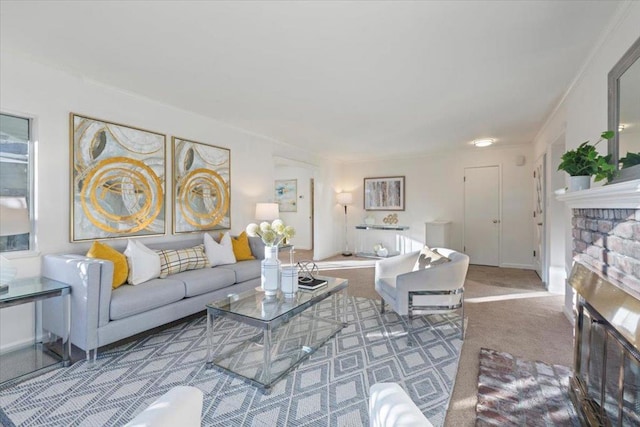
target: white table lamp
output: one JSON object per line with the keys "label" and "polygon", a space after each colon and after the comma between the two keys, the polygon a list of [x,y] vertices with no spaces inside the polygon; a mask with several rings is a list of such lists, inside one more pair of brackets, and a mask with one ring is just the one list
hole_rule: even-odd
{"label": "white table lamp", "polygon": [[255,219],[263,221],[272,221],[279,218],[279,207],[278,203],[256,203],[255,214]]}

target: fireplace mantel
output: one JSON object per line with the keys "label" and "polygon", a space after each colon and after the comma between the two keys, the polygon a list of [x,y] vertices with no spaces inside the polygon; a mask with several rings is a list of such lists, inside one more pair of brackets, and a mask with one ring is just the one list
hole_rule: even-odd
{"label": "fireplace mantel", "polygon": [[640,209],[640,179],[620,183],[591,188],[590,189],[564,193],[557,195],[557,200],[565,203],[571,208],[619,209]]}

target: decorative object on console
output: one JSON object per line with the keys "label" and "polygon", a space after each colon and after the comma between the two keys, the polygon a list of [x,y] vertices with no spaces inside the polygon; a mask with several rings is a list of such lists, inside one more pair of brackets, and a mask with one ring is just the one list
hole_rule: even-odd
{"label": "decorative object on console", "polygon": [[595,182],[605,179],[611,179],[615,171],[615,167],[610,162],[611,155],[601,156],[596,150],[596,145],[606,139],[611,139],[614,135],[614,131],[606,131],[601,134],[600,139],[593,145],[586,141],[579,145],[576,149],[567,151],[562,155],[560,164],[557,170],[561,170],[566,172],[570,175],[569,186],[569,191],[576,191],[590,188],[590,182],[591,176],[595,176]]}
{"label": "decorative object on console", "polygon": [[394,213],[395,214],[390,214],[386,216],[383,220],[383,223],[386,224],[394,225],[398,223],[398,215]]}
{"label": "decorative object on console", "polygon": [[297,179],[291,179],[289,180],[275,180],[275,199],[278,203],[280,212],[297,212]]}
{"label": "decorative object on console", "polygon": [[278,258],[278,246],[286,239],[291,239],[295,234],[295,229],[291,226],[286,226],[283,221],[276,219],[271,224],[267,222],[262,222],[259,226],[254,223],[249,224],[245,230],[248,236],[253,237],[260,236],[265,246],[265,258],[261,264],[261,286],[266,295],[276,295],[280,282],[280,262]]}
{"label": "decorative object on console", "polygon": [[230,228],[230,150],[224,148],[173,137],[172,141],[173,157],[173,233],[181,233]]}
{"label": "decorative object on console", "polygon": [[373,249],[375,254],[380,257],[386,257],[390,254],[389,253],[388,249],[383,246],[382,243],[380,243],[375,245],[374,245]]}
{"label": "decorative object on console", "polygon": [[347,210],[347,206],[352,203],[353,198],[351,193],[347,192],[338,193],[336,197],[339,204],[344,206],[344,215],[345,221],[344,219],[345,233],[345,249],[342,253],[343,256],[352,256],[351,250],[349,252],[348,239],[348,231],[347,227],[348,221]]}
{"label": "decorative object on console", "polygon": [[398,176],[396,177],[386,177],[364,178],[364,210],[399,211],[405,211],[405,176]]}
{"label": "decorative object on console", "polygon": [[165,165],[166,137],[162,134],[82,116],[70,113],[70,122],[72,166],[70,179],[71,185],[71,241],[82,241],[98,239],[165,234]]}

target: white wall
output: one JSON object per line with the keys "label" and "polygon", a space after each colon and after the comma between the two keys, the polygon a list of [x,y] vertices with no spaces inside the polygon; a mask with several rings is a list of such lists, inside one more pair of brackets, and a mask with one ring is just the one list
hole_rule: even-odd
{"label": "white wall", "polygon": [[[591,57],[562,102],[546,123],[534,142],[536,153],[547,152],[551,144],[565,133],[566,150],[575,148],[581,143],[588,140],[595,142],[603,130],[607,130],[608,105],[607,100],[608,87],[607,76],[609,72],[626,51],[640,36],[640,2],[624,2],[610,24],[609,30],[603,36],[599,45],[595,46]],[[564,221],[565,247],[563,248],[566,274],[570,273],[572,261],[572,242],[570,228],[570,210],[565,208]],[[567,287],[565,311],[570,317],[572,309],[572,291]],[[601,143],[598,147],[598,151],[605,155],[607,149],[606,143]]]}
{"label": "white wall", "polygon": [[[501,165],[502,171],[502,246],[501,267],[532,268],[533,235],[532,216],[533,184],[532,171],[533,155],[532,147],[527,145],[501,148],[495,147],[482,149],[472,148],[456,151],[436,153],[427,156],[402,159],[388,159],[383,161],[351,163],[344,166],[341,181],[345,191],[352,191],[354,195],[354,204],[349,211],[349,242],[357,241],[354,226],[363,222],[363,218],[372,212],[363,210],[363,177],[406,176],[406,211],[398,212],[399,224],[411,226],[407,235],[417,242],[424,243],[425,222],[440,219],[451,220],[451,240],[453,249],[463,250],[464,188],[463,177],[465,167]],[[382,224],[382,219],[391,212],[373,212],[377,224]],[[526,156],[525,166],[516,166],[516,158],[520,155]],[[385,240],[384,235],[380,233],[380,240]]]}
{"label": "white wall", "polygon": [[[317,165],[318,170],[316,195],[321,200],[329,200],[333,195],[334,181],[322,181],[335,177],[336,166],[327,161],[289,146],[236,129],[211,119],[96,83],[75,75],[34,62],[29,59],[2,51],[0,59],[0,111],[33,117],[38,150],[37,161],[37,248],[39,253],[13,260],[21,277],[38,275],[40,271],[40,254],[64,252],[82,252],[88,249],[90,243],[69,243],[69,113],[73,112],[105,120],[147,129],[166,134],[169,145],[171,136],[178,136],[231,149],[231,229],[234,234],[242,231],[248,222],[253,222],[255,202],[273,199],[274,166],[271,158],[285,153],[290,159],[302,159],[306,162]],[[33,335],[33,306],[26,305],[0,311],[0,349],[7,349],[30,340]],[[171,236],[171,200],[169,196],[166,211],[167,236],[144,238],[149,242],[177,240],[185,237]],[[320,209],[316,216],[318,227],[327,228],[333,221],[333,211]],[[332,239],[318,239],[319,253],[334,253],[339,249]],[[115,240],[110,242],[114,247],[123,248],[126,242],[122,240]],[[166,194],[171,194],[170,180],[167,181]],[[169,149],[167,161],[171,165]]]}

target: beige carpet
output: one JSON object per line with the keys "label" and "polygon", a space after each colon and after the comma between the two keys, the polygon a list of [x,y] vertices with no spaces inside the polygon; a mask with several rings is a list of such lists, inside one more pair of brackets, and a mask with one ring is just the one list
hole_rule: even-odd
{"label": "beige carpet", "polygon": [[[537,275],[532,270],[509,269],[481,266],[470,266],[465,289],[465,313],[468,323],[454,390],[446,420],[445,426],[475,426],[475,408],[477,400],[478,359],[481,347],[503,351],[527,359],[568,366],[572,366],[572,327],[562,312],[564,297],[547,293]],[[374,271],[370,259],[337,256],[329,259],[339,266],[341,260],[349,267],[353,267],[353,261],[361,259],[365,268],[341,268],[333,270],[322,270],[321,274],[336,277],[343,277],[349,279],[349,294],[374,299],[379,298],[373,286]],[[296,255],[296,260],[305,259],[303,252]]]}

